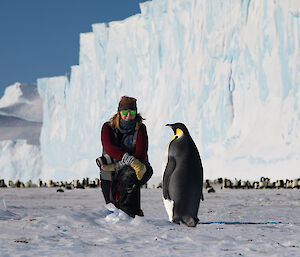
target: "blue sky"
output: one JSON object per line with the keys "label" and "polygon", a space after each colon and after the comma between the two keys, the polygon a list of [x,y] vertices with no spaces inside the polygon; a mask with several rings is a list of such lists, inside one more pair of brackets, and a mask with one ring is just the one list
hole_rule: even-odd
{"label": "blue sky", "polygon": [[2,97],[5,88],[17,81],[22,82],[36,82],[37,78],[63,75],[70,70],[70,66],[78,64],[79,46],[79,34],[91,31],[91,25],[94,23],[106,22],[125,19],[130,16],[140,12],[139,3],[146,0],[0,0],[0,97]]}

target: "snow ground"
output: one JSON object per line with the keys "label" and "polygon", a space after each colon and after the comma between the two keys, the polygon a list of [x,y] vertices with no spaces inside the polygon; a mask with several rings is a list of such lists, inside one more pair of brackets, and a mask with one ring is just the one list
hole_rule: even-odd
{"label": "snow ground", "polygon": [[162,193],[160,189],[142,189],[142,207],[145,214],[144,218],[139,217],[132,219],[122,213],[111,212],[105,207],[104,202],[100,189],[75,190],[58,193],[55,188],[35,188],[17,189],[8,188],[0,190],[0,256],[7,256],[176,256],[300,256],[300,190],[285,189],[281,190],[218,190],[212,194],[204,193],[205,201],[201,203],[199,211],[200,222],[196,228],[189,228],[185,226],[169,223],[162,201]]}

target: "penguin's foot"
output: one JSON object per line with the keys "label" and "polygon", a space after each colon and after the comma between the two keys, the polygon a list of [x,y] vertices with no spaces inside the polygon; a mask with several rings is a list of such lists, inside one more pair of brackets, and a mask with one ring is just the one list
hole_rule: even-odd
{"label": "penguin's foot", "polygon": [[186,226],[191,227],[196,227],[197,224],[199,220],[200,219],[196,218],[195,219],[191,217],[183,217],[183,222]]}
{"label": "penguin's foot", "polygon": [[172,221],[174,223],[180,225],[180,219],[177,218],[173,218]]}

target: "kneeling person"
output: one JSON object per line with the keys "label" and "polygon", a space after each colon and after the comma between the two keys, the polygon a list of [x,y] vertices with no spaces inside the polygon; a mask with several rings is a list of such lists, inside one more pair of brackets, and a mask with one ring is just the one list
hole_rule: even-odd
{"label": "kneeling person", "polygon": [[103,149],[103,153],[101,157],[97,159],[97,163],[100,168],[101,187],[106,203],[112,203],[118,208],[122,210],[130,216],[135,218],[135,215],[143,216],[143,212],[140,205],[140,187],[144,184],[151,178],[153,171],[148,159],[148,139],[146,127],[143,123],[143,119],[139,113],[137,113],[136,99],[128,96],[123,96],[120,100],[117,113],[107,122],[103,124],[101,132],[101,138]]}

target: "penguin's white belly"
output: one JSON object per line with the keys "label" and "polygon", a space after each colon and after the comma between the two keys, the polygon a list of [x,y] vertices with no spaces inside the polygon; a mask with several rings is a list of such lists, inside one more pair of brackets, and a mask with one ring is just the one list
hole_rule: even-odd
{"label": "penguin's white belly", "polygon": [[173,213],[174,201],[172,200],[167,199],[163,199],[164,205],[168,215],[170,223],[171,222],[173,221]]}
{"label": "penguin's white belly", "polygon": [[[169,218],[169,221],[172,222],[173,220],[173,212],[174,202],[173,200],[165,199],[163,197],[163,202]],[[167,147],[165,152],[165,156],[163,164],[162,174],[162,178],[163,180],[164,173],[168,160],[168,151],[170,142]]]}

